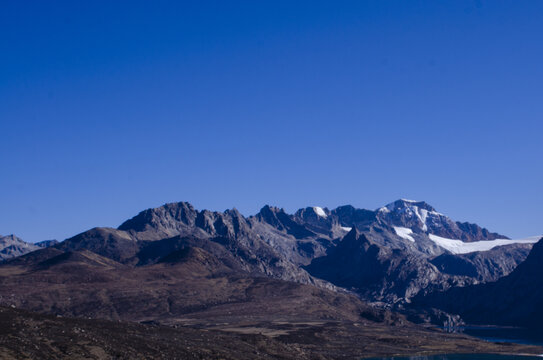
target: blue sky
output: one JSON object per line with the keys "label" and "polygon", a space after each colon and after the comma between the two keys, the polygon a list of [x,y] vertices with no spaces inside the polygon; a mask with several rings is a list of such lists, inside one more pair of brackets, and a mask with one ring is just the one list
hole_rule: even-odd
{"label": "blue sky", "polygon": [[344,204],[373,209],[399,198],[425,200],[455,220],[471,221],[513,237],[543,234],[543,173],[542,151],[543,118],[543,1],[373,1],[182,1],[2,2],[0,13],[0,204],[0,234],[14,233],[26,240],[63,239],[95,226],[116,226],[142,209],[176,201],[189,201],[197,207],[221,211],[234,206],[247,215],[255,213],[266,203],[292,210],[313,204],[331,208]]}

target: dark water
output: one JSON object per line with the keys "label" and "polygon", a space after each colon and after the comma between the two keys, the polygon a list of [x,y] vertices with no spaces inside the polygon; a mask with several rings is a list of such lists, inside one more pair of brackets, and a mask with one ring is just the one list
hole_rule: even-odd
{"label": "dark water", "polygon": [[529,356],[516,356],[504,355],[482,354],[443,354],[445,355],[425,356],[403,357],[377,358],[369,359],[365,360],[537,360],[535,359],[541,360],[541,357]]}
{"label": "dark water", "polygon": [[[459,332],[493,342],[510,342],[524,344],[538,345],[543,346],[543,333],[536,333],[527,329],[517,328],[493,327],[484,327],[473,326],[469,327],[458,328]],[[425,356],[403,357],[375,358],[366,360],[528,360],[543,359],[543,357],[531,356],[518,356],[504,355],[482,354],[442,354],[444,355]]]}
{"label": "dark water", "polygon": [[477,337],[492,342],[512,342],[522,344],[527,344],[543,346],[543,333],[538,333],[531,330],[520,328],[480,327],[477,327],[463,327],[461,332],[468,335]]}

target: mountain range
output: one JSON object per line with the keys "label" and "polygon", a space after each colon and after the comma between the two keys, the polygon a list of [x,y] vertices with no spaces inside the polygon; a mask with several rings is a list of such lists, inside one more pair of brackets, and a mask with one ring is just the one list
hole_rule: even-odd
{"label": "mountain range", "polygon": [[[486,323],[506,308],[511,316],[495,317],[497,323],[532,326],[530,319],[540,319],[538,293],[523,297],[526,311],[513,311],[515,300],[508,299],[507,290],[513,288],[520,295],[533,284],[538,284],[540,244],[534,246],[540,237],[513,240],[474,224],[454,221],[425,202],[401,199],[375,210],[358,209],[348,205],[335,208],[307,207],[290,214],[283,209],[266,205],[256,215],[245,217],[235,209],[220,212],[196,209],[188,202],[172,203],[143,211],[115,228],[97,227],[60,242],[29,244],[14,236],[0,238],[4,259],[0,265],[0,305],[62,316],[85,317],[173,326],[177,325],[240,330],[238,324],[251,324],[266,332],[277,332],[278,321],[356,323],[387,327],[411,326],[409,321],[447,323],[452,319],[478,323]],[[488,294],[494,299],[488,308]]]}
{"label": "mountain range", "polygon": [[[265,205],[258,214],[246,218],[235,209],[218,212],[196,210],[191,204],[184,202],[166,204],[160,207],[146,210],[126,221],[117,228],[94,228],[59,243],[53,241],[35,244],[29,244],[14,236],[0,238],[5,257],[13,257],[47,246],[63,251],[87,250],[120,263],[135,266],[155,263],[172,252],[190,245],[204,249],[236,269],[251,273],[330,289],[337,286],[353,291],[370,302],[400,303],[408,301],[419,292],[426,292],[496,280],[508,274],[525,259],[532,245],[537,239],[512,240],[474,224],[453,221],[424,202],[401,199],[375,210],[357,209],[348,205],[331,210],[319,207],[308,207],[289,214],[282,209]],[[389,274],[395,274],[393,281],[388,281]]]}

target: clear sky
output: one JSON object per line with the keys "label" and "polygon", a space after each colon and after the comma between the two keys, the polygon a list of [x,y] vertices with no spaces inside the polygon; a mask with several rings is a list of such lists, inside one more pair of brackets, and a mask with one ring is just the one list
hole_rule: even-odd
{"label": "clear sky", "polygon": [[373,209],[399,198],[423,199],[455,220],[470,221],[513,237],[543,234],[543,1],[218,1],[193,1],[2,1],[0,14],[0,234],[15,234],[28,241],[66,238],[95,226],[115,226],[146,208],[176,201],[188,201],[200,209],[223,210],[236,206],[245,216],[255,213],[267,203],[292,211],[312,204],[331,208],[344,204]]}

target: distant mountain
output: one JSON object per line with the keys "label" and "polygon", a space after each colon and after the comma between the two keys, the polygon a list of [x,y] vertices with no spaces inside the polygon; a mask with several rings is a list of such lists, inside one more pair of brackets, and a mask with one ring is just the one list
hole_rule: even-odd
{"label": "distant mountain", "polygon": [[20,256],[25,254],[36,250],[54,245],[59,242],[55,240],[48,240],[36,243],[30,243],[26,242],[14,235],[9,235],[7,236],[0,236],[0,261]]}
{"label": "distant mountain", "polygon": [[44,248],[48,247],[53,246],[59,243],[59,241],[57,240],[42,240],[44,241],[40,241],[35,243],[33,243],[37,246],[41,248]]}
{"label": "distant mountain", "polygon": [[526,326],[541,331],[540,327],[543,319],[543,260],[543,237],[539,242],[534,245],[526,260],[522,263],[508,275],[494,282],[461,288],[454,288],[444,292],[438,292],[415,298],[414,305],[420,308],[436,308],[452,314],[458,314],[467,322],[473,324],[493,324],[515,326]]}
{"label": "distant mountain", "polygon": [[[517,265],[525,259],[535,239],[513,240],[473,224],[455,222],[437,211],[428,203],[402,199],[373,211],[344,206],[333,210],[323,209],[320,215],[310,207],[299,211],[292,217],[299,225],[305,225],[322,237],[318,243],[313,240],[313,248],[323,245],[319,252],[315,251],[310,263],[302,263],[311,275],[352,290],[369,300],[390,303],[409,302],[410,298],[419,293],[495,280],[510,273]],[[333,239],[338,230],[346,231],[356,229],[344,236]]]}
{"label": "distant mountain", "polygon": [[[158,208],[145,210],[115,229],[107,228],[95,228],[66,240],[57,246],[60,250],[71,251],[86,249],[119,262],[133,265],[150,262],[152,257],[155,261],[164,256],[185,246],[198,246],[204,248],[220,258],[226,259],[245,271],[286,280],[296,281],[302,283],[323,283],[314,279],[304,270],[289,261],[261,238],[252,228],[250,223],[236,209],[223,212],[199,211],[193,208],[191,204],[182,202],[163,205]],[[153,256],[149,255],[152,250]]]}
{"label": "distant mountain", "polygon": [[[491,281],[495,281],[514,270],[520,260],[524,259],[528,256],[533,244],[527,243],[525,244],[518,244],[506,246],[499,246],[487,251],[479,251],[462,254],[443,253],[429,261],[441,272],[445,274],[461,276],[467,276],[483,282]],[[511,261],[511,259],[516,259],[516,261]]]}
{"label": "distant mountain", "polygon": [[331,282],[339,286],[353,290],[367,299],[389,303],[393,303],[402,299],[408,299],[421,291],[436,287],[450,287],[455,281],[452,277],[442,274],[437,268],[424,258],[412,253],[407,253],[399,249],[392,249],[379,244],[369,239],[366,235],[360,233],[354,228],[325,256],[314,260],[306,269],[313,275]]}

